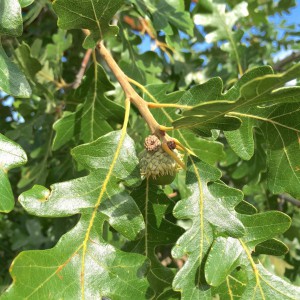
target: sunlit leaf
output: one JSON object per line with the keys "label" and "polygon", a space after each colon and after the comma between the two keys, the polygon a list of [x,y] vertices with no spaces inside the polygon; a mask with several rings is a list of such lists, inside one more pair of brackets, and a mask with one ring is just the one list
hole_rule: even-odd
{"label": "sunlit leaf", "polygon": [[213,183],[208,186],[207,183],[218,180],[220,174],[218,170],[191,157],[190,162],[187,172],[187,186],[191,194],[188,198],[182,200],[175,206],[174,213],[175,217],[179,219],[191,219],[192,223],[191,227],[180,237],[172,251],[174,257],[178,259],[185,255],[187,256],[187,260],[181,270],[177,273],[173,283],[174,289],[180,291],[182,295],[182,299],[210,299],[211,293],[204,276],[204,270],[205,258],[213,242],[213,236],[214,228],[228,235],[239,237],[245,233],[243,225],[238,219],[236,214],[234,208],[242,199],[241,194],[238,190],[232,189],[220,183]]}
{"label": "sunlit leaf", "polygon": [[114,88],[108,79],[103,69],[100,65],[96,65],[88,71],[86,80],[71,98],[80,99],[83,103],[78,105],[75,112],[64,112],[64,116],[54,124],[54,130],[57,132],[53,142],[53,149],[56,150],[69,141],[74,138],[86,142],[90,142],[109,132],[112,128],[107,121],[112,119],[114,120],[121,121],[124,113],[124,108],[107,98],[106,92]]}
{"label": "sunlit leaf", "polygon": [[85,48],[93,48],[99,40],[104,39],[106,36],[118,34],[118,27],[109,25],[110,21],[118,10],[123,5],[123,0],[106,0],[108,1],[100,0],[89,0],[84,2],[79,0],[74,1],[66,0],[57,0],[53,3],[53,7],[58,17],[58,26],[63,29],[89,29],[90,33],[85,40],[83,44]]}
{"label": "sunlit leaf", "polygon": [[[144,228],[143,220],[139,210],[133,200],[124,189],[124,185],[120,185],[120,180],[129,185],[136,184],[139,177],[136,172],[137,160],[132,140],[128,137],[124,129],[122,131],[112,132],[98,139],[92,143],[79,146],[73,149],[72,154],[79,164],[90,170],[90,174],[70,181],[56,184],[51,187],[51,191],[41,186],[35,186],[21,195],[19,200],[25,209],[32,214],[39,216],[49,216],[58,217],[82,213],[81,219],[75,228],[64,236],[54,249],[35,252],[24,252],[15,261],[12,268],[12,276],[19,277],[7,292],[7,298],[21,297],[53,293],[54,297],[65,297],[70,295],[70,290],[62,288],[51,290],[52,285],[69,287],[73,289],[71,293],[76,299],[80,295],[87,297],[93,295],[106,296],[117,299],[121,299],[127,294],[129,298],[134,296],[150,298],[152,294],[144,277],[147,267],[141,267],[146,263],[145,259],[139,255],[122,252],[106,242],[102,239],[103,229],[103,222],[106,221],[128,239],[136,239],[141,235]],[[27,273],[38,274],[32,280],[32,276],[24,276],[18,268],[28,264]],[[30,262],[35,259],[35,266]],[[110,277],[110,283],[107,282]]]}
{"label": "sunlit leaf", "polygon": [[[45,294],[49,298],[68,298],[79,299],[83,297],[89,298],[106,296],[112,299],[136,298],[143,299],[151,299],[151,292],[148,288],[148,284],[144,276],[150,266],[143,256],[136,254],[132,254],[123,252],[106,243],[101,236],[104,219],[99,213],[93,221],[93,225],[90,229],[92,213],[87,210],[81,217],[80,221],[71,231],[64,235],[54,248],[47,250],[27,251],[22,253],[14,260],[11,275],[15,279],[15,283],[3,294],[2,299],[24,299],[24,297],[35,299],[44,298]],[[89,242],[85,240],[87,231],[89,235]],[[84,262],[82,259],[83,255],[85,258]]]}
{"label": "sunlit leaf", "polygon": [[0,44],[0,89],[9,95],[18,97],[23,98],[28,98],[31,94],[31,89],[29,84],[26,78],[17,65],[10,60],[7,56],[4,50]]}
{"label": "sunlit leaf", "polygon": [[17,144],[5,137],[4,135],[0,134],[0,212],[8,212],[12,210],[14,206],[15,201],[13,193],[8,177],[7,172],[11,169],[21,166],[27,162],[27,158],[26,154],[22,148]]}
{"label": "sunlit leaf", "polygon": [[2,0],[0,3],[0,35],[6,35],[19,36],[22,34],[23,28],[23,23],[20,4],[18,0]]}

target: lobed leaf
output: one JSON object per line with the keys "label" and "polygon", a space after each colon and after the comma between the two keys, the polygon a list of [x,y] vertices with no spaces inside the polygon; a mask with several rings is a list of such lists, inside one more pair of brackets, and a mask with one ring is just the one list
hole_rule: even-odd
{"label": "lobed leaf", "polygon": [[[11,272],[15,282],[7,291],[3,297],[18,299],[22,297],[41,297],[46,294],[49,298],[66,297],[100,297],[104,296],[116,299],[120,299],[136,297],[143,299],[151,299],[153,293],[144,277],[148,267],[148,263],[142,255],[126,253],[105,242],[103,238],[103,222],[107,221],[111,226],[126,238],[131,239],[138,239],[143,232],[144,226],[142,215],[132,198],[125,191],[124,184],[133,186],[139,182],[139,173],[137,169],[137,159],[132,139],[126,135],[126,126],[120,131],[112,132],[91,143],[78,146],[72,150],[72,154],[78,163],[90,171],[89,175],[51,186],[51,191],[41,186],[35,186],[21,195],[19,200],[25,210],[34,215],[41,216],[61,217],[81,213],[81,219],[73,230],[63,236],[58,244],[53,249],[42,251],[34,251],[24,252],[14,261]],[[24,266],[27,270],[25,275]],[[54,291],[53,285],[57,286]]]}
{"label": "lobed leaf", "polygon": [[4,50],[0,44],[0,89],[6,93],[12,96],[23,98],[28,98],[31,94],[31,88],[26,78],[17,65],[10,60],[7,56]]}
{"label": "lobed leaf", "polygon": [[238,240],[233,238],[229,238],[217,237],[214,243],[210,250],[205,266],[205,277],[208,283],[213,286],[219,286],[234,269],[239,266],[239,257],[242,255],[243,251]]}
{"label": "lobed leaf", "polygon": [[[300,64],[297,64],[282,74],[270,74],[271,70],[269,67],[258,67],[247,72],[226,94],[221,93],[223,88],[221,79],[214,78],[201,85],[195,87],[185,93],[180,101],[192,106],[193,107],[182,112],[184,117],[173,122],[173,125],[177,128],[186,127],[191,128],[211,123],[223,116],[235,116],[232,112],[236,112],[248,107],[266,104],[270,105],[297,102],[300,94],[300,88],[296,87],[291,87],[280,89],[285,83],[297,77],[300,69]],[[190,126],[188,120],[192,115],[193,117]],[[199,118],[199,122],[195,122],[196,118]],[[215,91],[209,92],[210,88]],[[196,102],[198,105],[192,104]]]}
{"label": "lobed leaf", "polygon": [[[158,252],[161,247],[168,248],[174,245],[176,241],[183,232],[183,229],[166,219],[166,214],[169,209],[171,200],[167,197],[163,191],[156,186],[144,180],[144,183],[133,191],[131,195],[133,197],[144,217],[145,225],[145,234],[141,239],[128,243],[125,247],[126,250],[132,252],[139,253],[146,256],[151,262],[150,269],[147,278],[151,287],[155,292],[155,299],[167,299],[165,293],[170,293],[170,287],[175,274],[174,270],[163,265],[158,258]],[[172,292],[173,296],[178,295],[178,293]]]}
{"label": "lobed leaf", "polygon": [[211,14],[196,14],[194,17],[194,21],[196,25],[209,26],[216,28],[216,29],[205,36],[205,39],[207,43],[215,42],[221,40],[227,39],[228,41],[232,40],[232,36],[233,34],[232,29],[235,24],[240,18],[248,16],[247,3],[243,1],[237,5],[230,11],[226,13],[226,4],[211,4],[212,12]]}
{"label": "lobed leaf", "polygon": [[13,193],[8,177],[7,172],[11,169],[21,166],[27,162],[27,158],[26,154],[22,148],[17,144],[6,137],[0,133],[0,212],[8,212],[12,210],[15,202]]}
{"label": "lobed leaf", "polygon": [[[22,299],[26,298],[37,299],[45,298],[49,299],[66,298],[80,299],[84,297],[88,299],[96,297],[100,299],[104,296],[114,299],[133,299],[136,297],[140,299],[151,299],[152,295],[151,290],[148,290],[148,285],[144,276],[147,271],[149,264],[142,255],[132,254],[123,252],[106,243],[101,235],[104,219],[100,213],[96,215],[91,228],[92,210],[86,210],[82,215],[80,220],[74,228],[62,237],[54,248],[47,250],[26,251],[19,254],[13,263],[11,273],[14,283],[2,296],[1,299]],[[84,274],[82,271],[82,256],[85,255],[84,268]],[[89,232],[89,241],[85,241],[87,232]]]}
{"label": "lobed leaf", "polygon": [[100,65],[95,65],[88,70],[88,71],[84,82],[71,98],[78,99],[83,103],[78,105],[75,112],[71,112],[65,111],[61,119],[56,122],[53,127],[56,133],[53,143],[53,151],[58,149],[72,139],[76,139],[85,142],[91,142],[112,130],[112,128],[107,121],[112,119],[121,122],[124,112],[124,108],[107,98],[106,93],[107,92],[113,89],[113,86],[107,77],[103,69]]}
{"label": "lobed leaf", "polygon": [[256,245],[272,238],[279,234],[284,232],[291,226],[291,221],[290,217],[285,214],[281,212],[275,211],[269,211],[267,212],[259,213],[251,215],[240,215],[240,219],[245,227],[246,233],[244,237],[243,236],[243,240],[248,246],[248,247],[252,248]]}
{"label": "lobed leaf", "polygon": [[[252,127],[259,127],[263,133],[264,139],[264,147],[267,155],[268,187],[274,194],[286,192],[296,197],[300,197],[300,188],[299,190],[300,176],[299,170],[300,162],[300,158],[297,154],[299,146],[298,138],[300,131],[300,123],[299,104],[293,103],[286,103],[288,104],[277,105],[266,107],[253,108],[242,110],[238,113],[234,113],[249,121]],[[225,135],[231,145],[243,144],[241,140],[253,140],[253,132],[242,128]],[[233,147],[241,157],[246,158],[241,148]]]}
{"label": "lobed leaf", "polygon": [[[292,285],[280,278],[268,272],[260,263],[256,264],[253,259],[248,248],[243,241],[230,238],[225,238],[221,237],[217,238],[208,256],[205,271],[206,279],[210,284],[218,286],[214,291],[217,294],[222,295],[222,298],[229,299],[234,295],[242,299],[292,299],[296,300],[300,292],[300,288]],[[221,259],[220,254],[224,253],[228,254]],[[235,268],[242,265],[247,267],[240,269]]]}
{"label": "lobed leaf", "polygon": [[233,59],[237,64],[240,74],[243,72],[242,63],[244,57],[244,53],[245,49],[240,43],[243,33],[241,30],[233,31],[233,29],[238,20],[244,17],[248,16],[248,8],[247,10],[248,3],[244,1],[238,4],[230,11],[226,12],[227,7],[225,3],[219,4],[215,3],[212,1],[206,1],[206,2],[210,9],[210,13],[196,14],[194,17],[194,21],[196,25],[201,25],[210,29],[213,28],[205,37],[206,43],[219,42],[217,41],[227,40],[227,42],[221,46],[221,49],[225,51],[231,52]]}
{"label": "lobed leaf", "polygon": [[73,1],[67,0],[56,0],[53,4],[53,8],[58,17],[58,26],[63,29],[69,30],[70,29],[86,29],[90,30],[90,34],[85,38],[83,45],[86,48],[94,48],[99,40],[101,40],[110,35],[116,35],[118,32],[118,27],[109,25],[110,21],[124,2],[123,0],[91,0],[85,1],[77,0]]}
{"label": "lobed leaf", "polygon": [[228,187],[221,183],[213,183],[208,186],[208,182],[214,182],[221,176],[218,170],[195,159],[190,157],[188,166],[186,183],[190,193],[189,197],[178,202],[174,210],[175,217],[179,219],[191,219],[192,223],[191,227],[180,237],[172,251],[173,256],[178,259],[185,255],[189,256],[183,267],[176,275],[173,282],[174,289],[180,291],[182,295],[182,299],[211,299],[211,292],[204,276],[204,266],[207,254],[213,242],[213,235],[215,230],[234,236],[239,237],[244,234],[244,228],[242,224],[238,219],[234,208],[242,199],[242,194],[237,190]]}
{"label": "lobed leaf", "polygon": [[273,193],[287,192],[296,197],[300,196],[299,185],[299,156],[297,156],[299,127],[298,101],[300,93],[300,87],[280,87],[299,75],[300,64],[296,64],[284,73],[274,75],[269,67],[261,67],[248,71],[227,93],[222,93],[222,81],[216,77],[201,85],[192,88],[181,97],[180,103],[193,107],[183,111],[183,117],[174,121],[173,125],[178,129],[191,129],[198,134],[203,135],[209,134],[213,128],[227,130],[234,127],[234,122],[229,123],[227,128],[225,123],[221,125],[221,121],[232,117],[239,118],[242,123],[239,129],[224,132],[230,146],[241,158],[248,160],[253,156],[255,147],[253,133],[253,128],[258,127],[263,132],[267,157],[268,186]]}

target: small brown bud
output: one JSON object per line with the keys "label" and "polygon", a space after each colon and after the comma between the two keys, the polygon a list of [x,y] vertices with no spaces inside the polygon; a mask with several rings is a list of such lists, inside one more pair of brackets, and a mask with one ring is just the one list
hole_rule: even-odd
{"label": "small brown bud", "polygon": [[167,144],[170,150],[172,150],[176,149],[176,145],[175,141],[171,140],[166,142],[168,143]]}

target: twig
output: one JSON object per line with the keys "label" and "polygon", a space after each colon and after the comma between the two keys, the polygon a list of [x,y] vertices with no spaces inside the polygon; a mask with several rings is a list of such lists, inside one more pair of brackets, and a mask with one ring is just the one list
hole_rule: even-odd
{"label": "twig", "polygon": [[300,201],[291,197],[284,195],[279,195],[279,199],[290,203],[299,208],[300,208]]}
{"label": "twig", "polygon": [[142,35],[147,34],[155,43],[156,47],[158,47],[162,52],[166,53],[171,61],[173,60],[173,57],[169,50],[174,53],[177,51],[174,48],[163,42],[158,40],[156,31],[155,30],[151,25],[147,19],[140,17],[139,19],[135,19],[129,16],[124,16],[123,21],[129,25],[133,30],[137,30],[141,32]]}
{"label": "twig", "polygon": [[131,102],[135,105],[146,122],[152,134],[162,137],[160,124],[154,118],[149,109],[146,101],[138,95],[129,82],[126,76],[120,68],[102,42],[101,41],[98,45],[99,52],[113,73],[120,84],[127,98],[129,98]]}
{"label": "twig", "polygon": [[300,52],[293,52],[288,56],[274,64],[273,69],[276,71],[282,71],[284,66],[294,61],[296,61],[295,62],[300,60]]}
{"label": "twig", "polygon": [[71,85],[73,89],[77,89],[80,85],[82,81],[83,76],[84,76],[87,65],[89,61],[90,57],[92,53],[92,49],[88,49],[86,52],[81,64],[81,67],[79,71],[76,76],[75,80]]}
{"label": "twig", "polygon": [[102,41],[97,44],[100,54],[111,70],[120,84],[124,92],[127,99],[135,105],[146,122],[152,134],[154,134],[162,139],[162,149],[172,157],[176,161],[178,165],[185,169],[185,165],[177,156],[174,152],[169,149],[168,145],[168,141],[171,138],[164,132],[167,130],[173,130],[173,127],[166,127],[159,124],[155,119],[149,109],[148,104],[143,98],[139,96],[129,82],[128,78],[120,68],[108,50],[107,50],[104,45]]}
{"label": "twig", "polygon": [[170,199],[178,196],[178,192],[175,191],[175,192],[169,194],[166,196]]}

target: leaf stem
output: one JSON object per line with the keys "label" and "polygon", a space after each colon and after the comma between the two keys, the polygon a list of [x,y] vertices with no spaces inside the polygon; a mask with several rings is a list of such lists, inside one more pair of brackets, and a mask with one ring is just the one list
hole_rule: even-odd
{"label": "leaf stem", "polygon": [[185,169],[185,165],[177,156],[172,150],[170,150],[167,144],[163,142],[162,145],[163,150],[171,156],[177,163],[182,169]]}
{"label": "leaf stem", "polygon": [[263,300],[265,300],[264,292],[263,291],[260,282],[260,278],[258,270],[249,250],[247,246],[243,241],[242,239],[239,239],[239,241],[242,247],[246,253],[246,255],[250,263],[251,267],[253,270],[255,277],[256,281],[256,285],[257,285],[259,289]]}
{"label": "leaf stem", "polygon": [[176,103],[158,103],[148,102],[148,107],[151,108],[175,108],[186,109],[190,109],[193,107],[191,106],[178,104]]}
{"label": "leaf stem", "polygon": [[90,238],[91,231],[98,211],[98,209],[106,192],[107,187],[117,161],[122,147],[126,136],[127,128],[129,120],[130,107],[130,103],[129,98],[126,98],[125,103],[125,115],[123,125],[121,132],[120,140],[119,141],[114,155],[104,181],[103,182],[101,190],[96,203],[95,204],[84,240],[82,245],[83,245],[81,264],[81,295],[82,295],[81,299],[84,300],[85,298],[85,281],[84,283],[85,275],[85,259],[87,251],[88,242]]}
{"label": "leaf stem", "polygon": [[174,108],[191,109],[192,107],[193,106],[184,105],[173,103],[157,103],[157,101],[153,95],[142,85],[138,82],[131,78],[127,77],[128,81],[136,86],[144,93],[154,102],[147,102],[148,107],[151,108]]}

